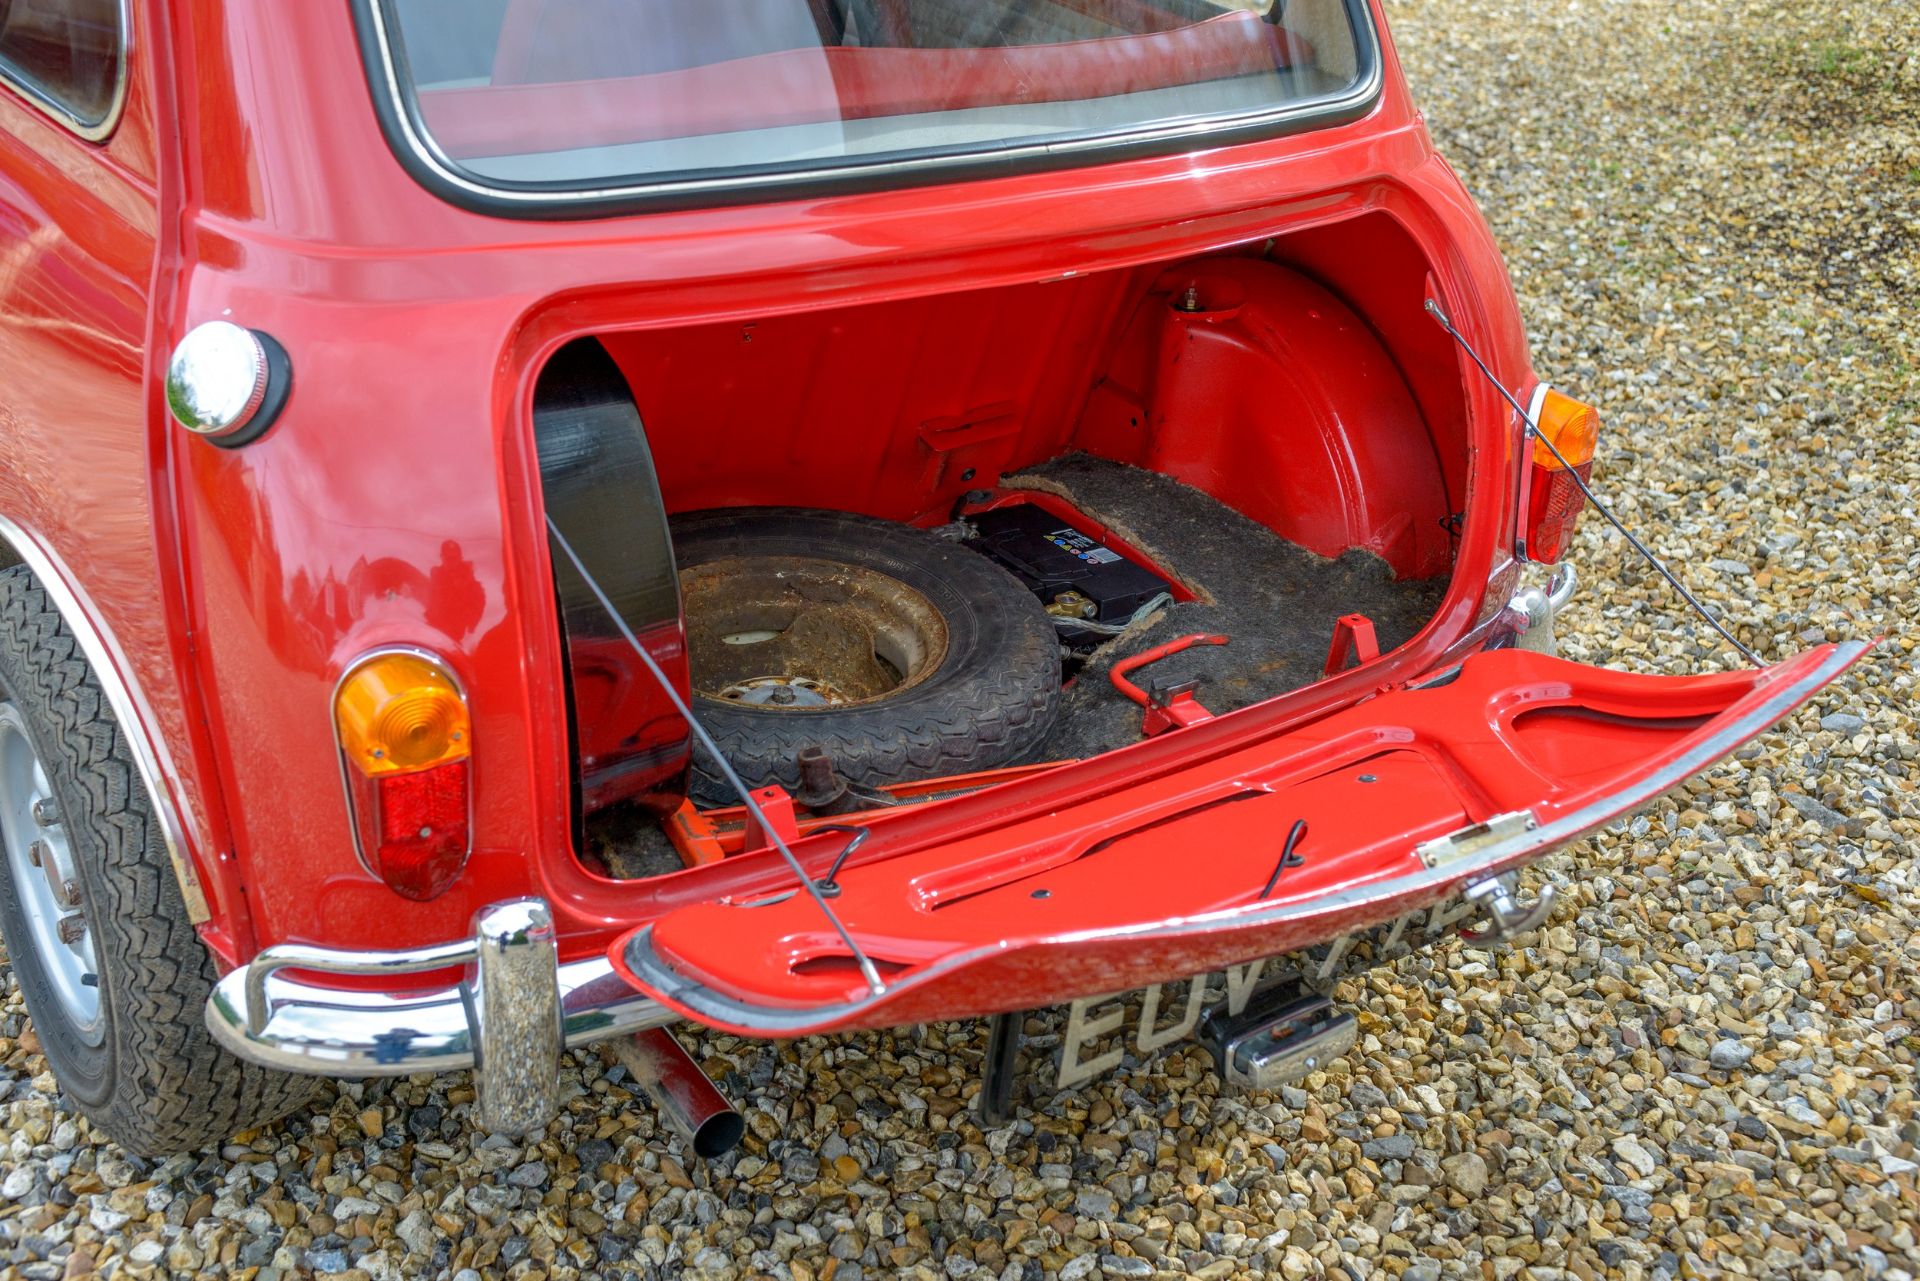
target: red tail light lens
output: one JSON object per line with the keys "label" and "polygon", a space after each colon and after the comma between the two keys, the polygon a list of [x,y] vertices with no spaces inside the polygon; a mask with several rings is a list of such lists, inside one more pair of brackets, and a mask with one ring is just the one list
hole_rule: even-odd
{"label": "red tail light lens", "polygon": [[343,677],[334,702],[336,733],[345,767],[349,815],[361,860],[398,894],[423,901],[443,893],[458,880],[471,849],[471,723],[464,694],[446,665],[429,655],[408,649],[371,654],[356,662]]}
{"label": "red tail light lens", "polygon": [[376,872],[399,894],[418,901],[433,898],[451,887],[463,869],[469,848],[469,763],[461,761],[409,774],[389,774],[373,780],[373,828],[377,835],[372,853]]}
{"label": "red tail light lens", "polygon": [[1580,485],[1590,479],[1601,421],[1597,409],[1547,388],[1541,396],[1534,416],[1541,435],[1553,448],[1538,438],[1531,441],[1529,503],[1525,542],[1527,558],[1537,562],[1557,562],[1564,553],[1586,503]]}

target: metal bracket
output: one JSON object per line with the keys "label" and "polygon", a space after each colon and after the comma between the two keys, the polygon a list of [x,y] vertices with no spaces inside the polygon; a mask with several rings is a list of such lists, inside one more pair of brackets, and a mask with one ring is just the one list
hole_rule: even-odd
{"label": "metal bracket", "polygon": [[1512,872],[1469,883],[1463,890],[1466,899],[1483,907],[1487,920],[1479,927],[1462,927],[1460,937],[1471,946],[1489,946],[1510,941],[1541,926],[1550,916],[1556,897],[1555,887],[1550,883],[1543,885],[1537,898],[1530,905],[1517,899],[1516,878]]}
{"label": "metal bracket", "polygon": [[1425,868],[1436,868],[1472,855],[1485,848],[1536,828],[1537,820],[1531,811],[1522,810],[1504,813],[1416,845],[1415,853]]}
{"label": "metal bracket", "polygon": [[1024,1035],[1025,1011],[1014,1011],[993,1016],[989,1024],[989,1035],[978,1106],[982,1124],[993,1129],[1005,1125],[1014,1119],[1016,1112],[1014,1097],[1017,1080],[1017,1058]]}
{"label": "metal bracket", "polygon": [[1356,665],[1362,665],[1379,657],[1380,649],[1374,624],[1367,616],[1360,614],[1348,614],[1337,619],[1323,673],[1330,678],[1346,669],[1350,657]]}
{"label": "metal bracket", "polygon": [[775,845],[775,835],[789,843],[801,839],[793,797],[782,787],[776,784],[758,790],[753,795],[754,805],[747,813],[743,848],[750,852]]}

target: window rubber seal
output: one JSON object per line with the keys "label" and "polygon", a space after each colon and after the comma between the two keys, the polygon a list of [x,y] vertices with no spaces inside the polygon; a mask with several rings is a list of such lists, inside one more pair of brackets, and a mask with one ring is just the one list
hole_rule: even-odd
{"label": "window rubber seal", "polygon": [[129,90],[133,29],[130,0],[117,0],[116,11],[118,40],[114,66],[114,80],[112,94],[104,115],[97,121],[88,121],[50,91],[23,73],[4,57],[0,55],[0,80],[29,105],[69,132],[88,142],[104,143],[115,130],[124,112]]}
{"label": "window rubber seal", "polygon": [[376,116],[396,160],[417,182],[445,201],[470,212],[504,218],[554,221],[810,198],[959,180],[998,177],[1262,140],[1350,122],[1370,114],[1380,101],[1384,79],[1382,45],[1367,0],[1342,0],[1356,35],[1356,77],[1344,92],[1300,108],[1280,106],[1249,117],[1201,118],[1089,135],[1066,135],[1040,143],[903,155],[866,162],[822,167],[800,163],[716,171],[682,171],[610,181],[514,181],[481,179],[447,156],[427,131],[406,72],[401,34],[390,21],[387,0],[351,0],[357,39]]}

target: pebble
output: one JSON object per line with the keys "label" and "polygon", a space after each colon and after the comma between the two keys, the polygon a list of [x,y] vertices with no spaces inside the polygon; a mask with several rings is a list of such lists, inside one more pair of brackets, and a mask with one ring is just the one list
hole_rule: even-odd
{"label": "pebble", "polygon": [[1363,1155],[1375,1161],[1390,1160],[1402,1160],[1412,1156],[1415,1150],[1415,1141],[1410,1135],[1394,1135],[1368,1141],[1362,1145]]}
{"label": "pebble", "polygon": [[1846,816],[1812,797],[1800,793],[1791,792],[1783,794],[1783,798],[1803,817],[1825,828],[1834,829],[1844,828],[1849,822]]}
{"label": "pebble", "polygon": [[1715,1042],[1709,1052],[1708,1058],[1712,1067],[1724,1071],[1732,1071],[1745,1066],[1753,1056],[1753,1049],[1737,1039],[1727,1038]]}
{"label": "pebble", "polygon": [[1657,1167],[1657,1161],[1653,1154],[1637,1140],[1630,1136],[1623,1136],[1614,1140],[1612,1144],[1612,1151],[1638,1175],[1643,1178],[1651,1176]]}
{"label": "pebble", "polygon": [[1077,1193],[1074,1200],[1075,1213],[1091,1218],[1103,1220],[1112,1218],[1118,1212],[1118,1203],[1114,1195],[1101,1187],[1083,1189]]}
{"label": "pebble", "polygon": [[1476,1153],[1468,1152],[1453,1155],[1443,1159],[1440,1164],[1448,1186],[1468,1197],[1477,1197],[1485,1190],[1489,1177],[1488,1167],[1484,1159]]}
{"label": "pebble", "polygon": [[549,1173],[547,1165],[541,1161],[533,1161],[516,1167],[507,1177],[507,1183],[515,1187],[532,1189],[545,1186],[548,1181]]}

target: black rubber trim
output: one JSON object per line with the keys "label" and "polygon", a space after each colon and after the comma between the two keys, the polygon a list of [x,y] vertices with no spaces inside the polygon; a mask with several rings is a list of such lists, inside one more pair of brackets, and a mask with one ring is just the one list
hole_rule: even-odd
{"label": "black rubber trim", "polygon": [[236,449],[260,439],[273,425],[291,397],[293,375],[290,357],[282,345],[270,335],[260,330],[250,330],[259,342],[266,358],[267,378],[264,396],[253,416],[243,427],[226,435],[205,437],[209,443],[224,449]]}
{"label": "black rubber trim", "polygon": [[[409,83],[403,39],[389,0],[351,0],[357,40],[375,114],[395,158],[414,179],[444,201],[474,213],[517,220],[581,220],[630,214],[792,200],[1089,166],[1140,157],[1218,148],[1315,130],[1361,119],[1379,107],[1384,83],[1382,43],[1365,0],[1343,0],[1356,37],[1356,85],[1366,87],[1361,95],[1239,124],[1206,123],[1144,138],[1095,134],[1062,135],[1015,154],[1008,146],[989,151],[955,146],[843,163],[830,174],[805,161],[727,169],[718,177],[707,171],[675,171],[651,176],[644,182],[606,180],[529,182],[482,178],[457,164],[434,146]],[[372,14],[380,4],[391,50],[384,48]],[[385,89],[388,52],[399,95]]]}
{"label": "black rubber trim", "polygon": [[[651,449],[630,386],[616,362],[596,338],[572,341],[549,358],[536,383],[532,417],[544,511],[561,525],[628,627],[645,638],[670,628],[673,649],[681,647],[681,606],[675,555]],[[588,766],[576,693],[580,673],[611,662],[642,690],[651,690],[651,681],[626,652],[617,621],[608,616],[593,588],[564,557],[555,553],[553,564],[573,769],[576,849],[580,816],[617,799],[647,798],[656,809],[672,809],[682,794],[690,740],[685,727],[663,733],[653,722],[669,713],[658,694],[612,708],[640,718],[617,725],[617,733],[596,725],[601,744]]]}

